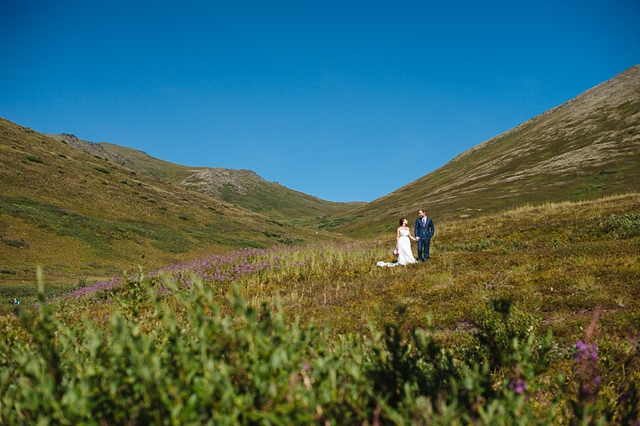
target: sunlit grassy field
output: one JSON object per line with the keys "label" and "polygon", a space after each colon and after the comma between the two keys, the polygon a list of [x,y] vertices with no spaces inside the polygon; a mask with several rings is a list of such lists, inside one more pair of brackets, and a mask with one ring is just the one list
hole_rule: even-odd
{"label": "sunlit grassy field", "polygon": [[[237,395],[223,405],[193,405],[193,423],[217,422],[211,411],[240,409],[221,423],[423,424],[518,423],[567,424],[568,418],[580,424],[632,424],[640,419],[637,408],[640,380],[640,194],[630,194],[591,201],[527,207],[466,221],[437,222],[429,263],[389,268],[376,267],[377,260],[393,260],[394,234],[378,240],[241,250],[207,257],[85,287],[74,285],[74,293],[51,302],[51,311],[18,318],[11,307],[3,307],[2,328],[6,330],[0,366],[18,378],[12,385],[5,374],[1,386],[15,398],[1,400],[2,419],[37,420],[40,406],[23,403],[24,415],[9,416],[27,384],[39,380],[52,386],[39,404],[64,413],[69,418],[86,418],[67,407],[70,393],[85,406],[109,411],[87,423],[112,422],[118,413],[137,407],[132,423],[180,421],[180,414],[166,407],[179,407],[187,413],[190,395]],[[109,341],[124,348],[118,353],[122,360],[106,363]],[[208,370],[207,361],[218,374],[230,374],[222,392]],[[188,390],[194,383],[185,374],[202,375],[202,385],[218,391]],[[159,384],[149,378],[154,375],[175,377],[182,385]],[[29,353],[42,355],[40,367],[16,359]],[[36,325],[50,322],[50,336],[73,335],[45,340]],[[84,367],[71,361],[82,351],[92,354]],[[317,340],[296,329],[315,324]],[[149,387],[166,385],[168,394],[155,396]],[[103,384],[81,381],[90,375],[104,375]],[[113,406],[94,403],[103,390]],[[139,348],[123,343],[148,338]],[[36,312],[36,308],[22,302],[21,309]],[[19,351],[18,341],[33,342]],[[144,366],[150,356],[157,363]],[[256,417],[237,413],[250,410]]]}

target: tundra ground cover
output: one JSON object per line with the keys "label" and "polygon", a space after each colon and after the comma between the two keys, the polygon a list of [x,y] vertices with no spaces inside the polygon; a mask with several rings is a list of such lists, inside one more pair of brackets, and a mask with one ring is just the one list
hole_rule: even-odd
{"label": "tundra ground cover", "polygon": [[528,207],[471,221],[439,224],[430,263],[399,268],[377,268],[374,262],[390,258],[393,237],[344,245],[333,243],[262,250],[249,249],[205,258],[101,284],[48,305],[42,299],[37,311],[2,317],[1,420],[26,424],[43,418],[63,423],[236,423],[360,423],[377,424],[533,423],[552,424],[568,418],[581,425],[599,421],[628,425],[639,420],[640,363],[637,344],[640,334],[639,195],[630,195],[587,202]]}

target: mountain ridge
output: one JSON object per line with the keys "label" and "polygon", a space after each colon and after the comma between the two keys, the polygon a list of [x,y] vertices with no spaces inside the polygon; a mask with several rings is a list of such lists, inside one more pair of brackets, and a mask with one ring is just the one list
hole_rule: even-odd
{"label": "mountain ridge", "polygon": [[269,182],[252,170],[211,167],[195,167],[176,164],[150,156],[143,151],[106,142],[93,142],[82,140],[71,134],[63,133],[58,135],[52,134],[46,135],[58,140],[63,141],[73,147],[99,157],[111,160],[131,169],[185,188],[203,193],[217,199],[235,204],[252,211],[259,212],[280,220],[289,220],[300,225],[312,223],[318,217],[326,217],[345,212],[364,203],[356,202],[343,203],[324,200],[314,196],[290,189],[276,182]]}
{"label": "mountain ridge", "polygon": [[[457,156],[438,169],[380,198],[335,219],[325,227],[356,236],[374,235],[391,230],[398,216],[414,215],[420,207],[442,220],[471,218],[515,206],[569,200],[592,199],[596,197],[640,190],[640,114],[640,66],[634,66],[568,101],[475,146]],[[366,218],[366,225],[361,222]]]}

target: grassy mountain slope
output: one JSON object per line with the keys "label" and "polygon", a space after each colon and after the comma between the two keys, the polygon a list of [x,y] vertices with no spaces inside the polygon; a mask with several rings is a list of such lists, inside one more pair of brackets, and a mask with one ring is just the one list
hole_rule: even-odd
{"label": "grassy mountain slope", "polygon": [[202,192],[223,200],[266,215],[299,224],[315,223],[317,219],[329,217],[346,212],[365,203],[342,203],[326,201],[313,196],[289,189],[275,182],[268,182],[252,171],[214,168],[208,168],[197,171],[179,184],[185,187]]}
{"label": "grassy mountain slope", "polygon": [[275,244],[322,238],[322,234],[312,233],[182,187],[153,178],[116,163],[76,149],[64,143],[0,118],[0,282],[33,281],[35,264],[43,265],[49,281],[63,280],[81,275],[92,277],[117,275],[124,268],[134,267],[142,260],[149,268],[194,258],[204,253],[221,252],[244,247],[268,247]]}
{"label": "grassy mountain slope", "polygon": [[194,172],[188,167],[157,159],[151,157],[145,152],[131,148],[123,147],[111,143],[103,142],[96,143],[79,139],[75,135],[62,133],[58,135],[51,134],[47,135],[57,140],[63,141],[68,145],[86,152],[98,157],[106,159],[157,179],[160,179],[169,183],[177,184]]}
{"label": "grassy mountain slope", "polygon": [[415,217],[418,208],[424,208],[428,214],[439,219],[471,218],[523,205],[534,205],[554,201],[577,201],[640,190],[640,76],[640,66],[636,66],[557,107],[463,153],[439,169],[387,195],[336,219],[327,226],[352,235],[371,235],[395,229],[398,218],[402,216]]}
{"label": "grassy mountain slope", "polygon": [[364,203],[340,203],[323,200],[313,196],[289,189],[275,182],[268,182],[254,172],[247,170],[238,170],[222,168],[189,167],[172,163],[149,156],[145,152],[105,142],[96,143],[81,140],[71,134],[49,135],[49,136],[99,157],[105,158],[149,176],[207,194],[217,199],[241,206],[249,210],[293,223],[302,224],[315,223],[318,218],[326,218],[352,209]]}

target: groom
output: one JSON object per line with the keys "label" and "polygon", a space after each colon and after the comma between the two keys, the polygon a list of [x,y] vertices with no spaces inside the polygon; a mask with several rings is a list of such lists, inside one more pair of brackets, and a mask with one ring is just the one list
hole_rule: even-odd
{"label": "groom", "polygon": [[435,229],[431,218],[426,216],[423,210],[418,210],[419,218],[415,221],[414,234],[417,240],[418,252],[418,261],[423,262],[429,260],[429,252],[430,240],[434,233]]}

